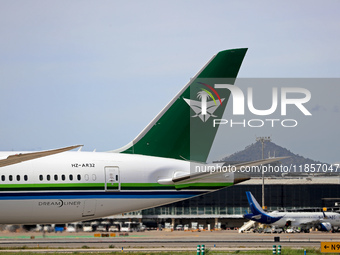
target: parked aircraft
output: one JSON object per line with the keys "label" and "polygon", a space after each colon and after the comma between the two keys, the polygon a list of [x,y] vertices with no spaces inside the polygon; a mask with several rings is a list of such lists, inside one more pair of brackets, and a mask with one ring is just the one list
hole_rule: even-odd
{"label": "parked aircraft", "polygon": [[[215,84],[234,84],[238,72],[247,49],[235,49],[218,52],[170,102],[133,141],[120,149],[108,152],[93,152],[69,151],[80,146],[72,146],[54,150],[35,152],[0,152],[0,224],[15,224],[60,223],[81,221],[153,207],[189,198],[229,186],[249,178],[238,173],[226,172],[197,171],[197,167],[206,170],[206,162],[218,128],[213,126],[213,119],[222,117],[230,94],[230,90],[215,87]],[[276,160],[271,159],[241,164],[258,165]]]}
{"label": "parked aircraft", "polygon": [[324,231],[328,231],[332,230],[332,228],[340,226],[340,214],[332,212],[281,212],[275,211],[268,213],[263,210],[254,197],[248,190],[246,193],[250,208],[252,213],[246,214],[245,213],[244,218],[264,224],[274,226],[279,228],[292,227],[299,227],[306,232],[309,232],[309,228],[316,227],[320,230]]}

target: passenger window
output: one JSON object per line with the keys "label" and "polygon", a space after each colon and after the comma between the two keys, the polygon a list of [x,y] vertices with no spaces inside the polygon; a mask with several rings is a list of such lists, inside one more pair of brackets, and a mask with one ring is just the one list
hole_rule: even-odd
{"label": "passenger window", "polygon": [[72,181],[73,179],[73,175],[71,173],[69,176],[69,180]]}
{"label": "passenger window", "polygon": [[2,181],[5,181],[5,175],[2,175],[1,177]]}
{"label": "passenger window", "polygon": [[20,175],[17,175],[16,177],[17,181],[20,181]]}
{"label": "passenger window", "polygon": [[82,180],[81,179],[81,175],[79,173],[77,176],[78,181]]}
{"label": "passenger window", "polygon": [[42,181],[43,181],[43,175],[39,175],[39,180]]}
{"label": "passenger window", "polygon": [[11,175],[9,175],[9,181],[12,181],[13,180],[13,176]]}
{"label": "passenger window", "polygon": [[26,175],[24,175],[24,180],[27,181],[28,181],[28,176]]}
{"label": "passenger window", "polygon": [[54,180],[57,181],[58,179],[58,175],[54,175]]}
{"label": "passenger window", "polygon": [[47,180],[50,181],[50,175],[47,175]]}
{"label": "passenger window", "polygon": [[86,173],[84,177],[87,182],[89,179],[89,175],[87,174]]}
{"label": "passenger window", "polygon": [[62,180],[65,181],[66,177],[65,179],[65,175],[62,175]]}
{"label": "passenger window", "polygon": [[95,181],[96,181],[96,175],[94,174],[92,174],[92,180]]}

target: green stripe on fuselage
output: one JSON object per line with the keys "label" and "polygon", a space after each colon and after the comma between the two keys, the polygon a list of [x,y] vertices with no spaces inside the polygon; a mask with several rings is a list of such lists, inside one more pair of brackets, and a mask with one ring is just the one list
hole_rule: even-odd
{"label": "green stripe on fuselage", "polygon": [[61,190],[103,190],[105,186],[104,187],[104,183],[67,183],[61,184],[55,183],[57,184],[1,184],[0,187],[0,191],[36,191]]}

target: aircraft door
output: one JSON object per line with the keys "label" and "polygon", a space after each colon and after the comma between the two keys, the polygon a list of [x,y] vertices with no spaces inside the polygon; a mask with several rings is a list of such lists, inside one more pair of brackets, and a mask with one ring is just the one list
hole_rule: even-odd
{"label": "aircraft door", "polygon": [[93,199],[89,200],[85,200],[84,202],[84,206],[82,216],[84,217],[89,216],[93,216],[95,215],[96,207],[96,203],[97,201]]}
{"label": "aircraft door", "polygon": [[119,167],[115,167],[109,166],[107,167],[105,167],[105,191],[120,191],[120,180]]}

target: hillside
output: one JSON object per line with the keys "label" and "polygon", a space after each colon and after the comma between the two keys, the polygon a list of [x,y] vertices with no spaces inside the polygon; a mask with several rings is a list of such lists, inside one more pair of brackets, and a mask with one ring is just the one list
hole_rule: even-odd
{"label": "hillside", "polygon": [[[270,157],[281,157],[288,156],[289,158],[280,161],[283,166],[298,166],[306,164],[325,164],[329,165],[329,164],[307,158],[304,157],[298,154],[295,154],[289,150],[278,145],[272,142],[266,142],[264,145],[264,158],[268,158],[270,152]],[[242,162],[258,160],[262,158],[262,146],[261,142],[257,142],[248,146],[243,150],[235,153],[229,156],[222,158],[221,161],[234,162]]]}

